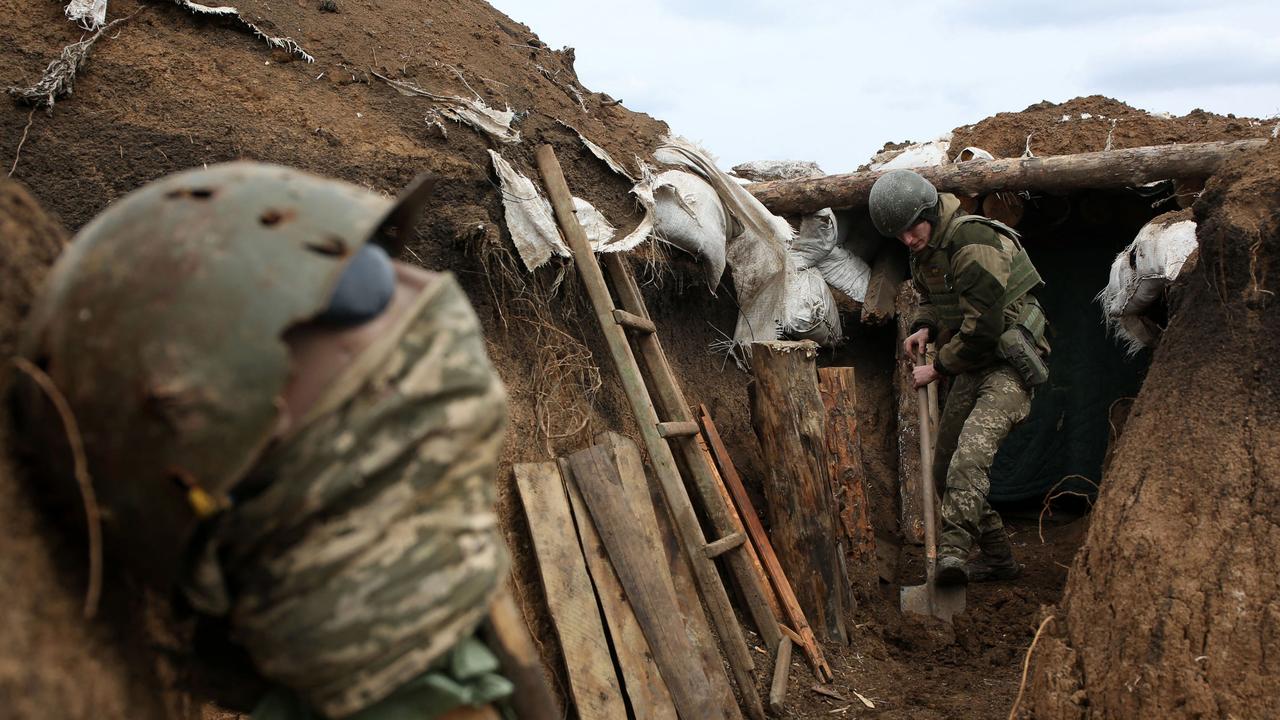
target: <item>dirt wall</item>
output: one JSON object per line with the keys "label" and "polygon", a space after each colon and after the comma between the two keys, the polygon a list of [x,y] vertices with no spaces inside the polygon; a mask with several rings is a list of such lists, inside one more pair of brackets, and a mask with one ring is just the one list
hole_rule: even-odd
{"label": "dirt wall", "polygon": [[1280,145],[1221,171],[1195,205],[1201,261],[1193,273],[1180,281],[1181,297],[1117,447],[1096,506],[1086,543],[1072,567],[1064,597],[1033,656],[1029,709],[1038,718],[1222,717],[1256,718],[1280,716],[1280,564],[1275,551],[1280,545],[1280,365],[1280,316],[1276,301],[1280,232]]}

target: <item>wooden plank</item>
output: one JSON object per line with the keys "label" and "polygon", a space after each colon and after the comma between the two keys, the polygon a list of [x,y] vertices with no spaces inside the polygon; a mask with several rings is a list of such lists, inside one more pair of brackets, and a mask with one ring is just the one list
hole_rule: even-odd
{"label": "wooden plank", "polygon": [[559,639],[566,666],[571,694],[581,717],[626,718],[626,711],[593,588],[576,533],[565,531],[573,527],[573,520],[559,471],[553,462],[514,465],[516,481],[528,521],[549,610]]}
{"label": "wooden plank", "polygon": [[774,715],[782,715],[784,707],[789,676],[792,652],[792,641],[790,637],[784,637],[775,656],[774,669],[768,699],[769,711]]}
{"label": "wooden plank", "polygon": [[897,402],[897,428],[899,471],[899,530],[905,543],[920,545],[924,540],[924,529],[919,448],[920,432],[912,374],[913,363],[903,353],[902,345],[909,332],[911,320],[918,305],[918,297],[910,281],[905,281],[899,287],[896,300],[898,329],[895,350],[897,360],[894,378],[894,390]]}
{"label": "wooden plank", "polygon": [[[1253,139],[1140,147],[1058,156],[968,161],[914,169],[942,192],[977,195],[1003,190],[1061,193],[1084,189],[1115,189],[1133,187],[1160,180],[1209,177],[1225,162],[1255,154],[1267,146],[1268,139]],[[746,188],[776,215],[810,214],[824,208],[865,207],[872,186],[883,171],[869,171],[812,178],[749,184]]]}
{"label": "wooden plank", "polygon": [[572,474],[610,559],[677,709],[682,718],[723,718],[723,712],[711,698],[710,684],[685,633],[671,632],[670,621],[680,613],[674,594],[653,579],[663,568],[659,560],[644,548],[638,519],[630,504],[617,467],[607,446],[597,445],[572,454],[567,458]]}
{"label": "wooden plank", "polygon": [[[613,300],[584,232],[576,217],[572,198],[551,145],[541,145],[536,152],[536,159],[557,219],[572,252],[622,384],[646,447],[683,550],[737,681],[743,689],[742,695],[753,720],[763,719],[763,705],[754,692],[754,661],[747,648],[746,641],[714,563],[702,553],[706,540],[686,490],[670,447],[657,433],[658,416],[624,331],[615,321]],[[647,356],[655,349],[665,364],[655,333],[638,338]],[[648,318],[642,302],[636,307],[626,307],[629,312]],[[671,413],[671,408],[663,407],[668,418],[685,419]],[[621,262],[614,253],[608,253],[605,261]],[[626,290],[619,288],[620,296],[636,290],[632,287]],[[665,396],[669,389],[659,391]]]}
{"label": "wooden plank", "polygon": [[743,523],[782,605],[784,614],[793,629],[801,639],[800,644],[813,668],[815,676],[825,682],[834,678],[827,662],[774,550],[714,423],[705,406],[699,406],[700,419],[709,444],[719,466],[721,475],[733,499]]}
{"label": "wooden plank", "polygon": [[[691,474],[691,484],[698,493],[713,531],[722,537],[737,529],[727,503],[723,502],[712,476],[712,467],[695,441],[696,434],[673,443]],[[694,417],[664,353],[657,335],[636,338],[655,392],[657,404],[663,416],[672,421],[693,421]],[[724,557],[726,563],[760,635],[770,649],[775,648],[781,636],[776,615],[766,600],[766,587],[745,555],[732,553]],[[604,257],[621,302],[630,312],[649,317],[638,287],[624,260],[615,253],[609,253]],[[751,687],[755,682],[739,659],[729,656],[739,687]],[[763,705],[756,698],[749,713],[756,717],[763,717]]]}
{"label": "wooden plank", "polygon": [[[649,646],[615,571],[609,560],[574,477],[565,461],[561,460],[561,473],[564,478],[587,565],[604,613],[621,673],[624,687],[637,720],[675,720],[677,714],[670,694],[649,651]],[[640,551],[648,550],[641,545]]]}
{"label": "wooden plank", "polygon": [[738,706],[714,637],[707,622],[706,612],[701,604],[691,568],[681,549],[669,514],[661,497],[661,489],[648,482],[638,448],[631,440],[613,432],[605,432],[596,436],[596,442],[611,449],[630,504],[637,516],[645,546],[666,560],[652,580],[673,592],[680,608],[680,617],[688,638],[695,648],[712,688],[713,697],[717,698],[730,720],[741,720]]}
{"label": "wooden plank", "polygon": [[826,414],[818,388],[815,362],[818,346],[812,341],[772,341],[751,343],[751,372],[756,381],[751,413],[764,458],[765,475],[763,485],[773,545],[782,564],[789,568],[792,576],[803,579],[794,589],[817,637],[823,641],[848,642],[845,612],[853,607],[847,580],[843,577],[836,509],[826,450]]}
{"label": "wooden plank", "polygon": [[848,562],[849,581],[869,595],[878,585],[875,536],[869,519],[869,511],[857,415],[857,391],[854,367],[828,367],[818,369],[820,395],[827,414],[827,442],[830,473],[837,503],[837,512],[844,544],[844,556]]}
{"label": "wooden plank", "polygon": [[561,720],[564,716],[544,675],[542,662],[519,609],[512,598],[510,587],[513,578],[508,577],[507,583],[491,605],[487,621],[482,629],[487,643],[501,661],[504,675],[510,679],[515,687],[511,701],[520,711],[522,720]]}

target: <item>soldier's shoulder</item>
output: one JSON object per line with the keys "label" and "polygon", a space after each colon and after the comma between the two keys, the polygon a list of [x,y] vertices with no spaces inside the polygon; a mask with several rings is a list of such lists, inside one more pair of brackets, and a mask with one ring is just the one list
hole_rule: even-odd
{"label": "soldier's shoulder", "polygon": [[981,216],[963,216],[956,220],[957,226],[952,235],[951,242],[953,246],[953,252],[970,245],[983,245],[1001,249],[1003,245],[1000,237],[1000,233]]}

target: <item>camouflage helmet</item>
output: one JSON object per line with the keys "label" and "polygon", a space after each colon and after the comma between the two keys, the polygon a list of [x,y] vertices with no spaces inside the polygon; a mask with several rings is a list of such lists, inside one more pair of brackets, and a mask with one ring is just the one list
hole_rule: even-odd
{"label": "camouflage helmet", "polygon": [[[419,180],[395,201],[351,184],[284,167],[252,162],[235,162],[177,173],[144,186],[109,206],[79,232],[55,265],[25,324],[19,353],[47,373],[74,415],[109,539],[154,580],[169,581],[199,520],[228,505],[233,488],[272,440],[284,417],[282,396],[292,370],[283,333],[323,311],[350,258],[367,243],[376,242],[395,254],[392,224],[408,232],[431,183]],[[43,393],[30,382],[17,387],[21,425],[36,453],[66,456],[63,424]]]}
{"label": "camouflage helmet", "polygon": [[912,170],[896,169],[881,175],[872,186],[869,197],[869,211],[873,222],[879,232],[886,237],[896,237],[917,222],[923,212],[937,204],[938,192],[930,182]]}

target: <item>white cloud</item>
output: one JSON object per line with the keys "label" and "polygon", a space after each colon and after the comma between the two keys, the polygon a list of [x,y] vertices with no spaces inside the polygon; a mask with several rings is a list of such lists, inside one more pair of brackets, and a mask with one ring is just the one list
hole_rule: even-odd
{"label": "white cloud", "polygon": [[752,159],[817,160],[827,172],[851,171],[887,141],[923,140],[1002,111],[1018,110],[1041,100],[1061,101],[1099,92],[1153,111],[1185,112],[1195,106],[1221,113],[1262,116],[1274,114],[1280,101],[1273,28],[1280,26],[1280,3],[1254,1],[1140,0],[1130,3],[1090,0],[1039,5],[1011,0],[905,0],[889,3],[752,0],[591,0],[491,0],[498,9],[531,27],[547,44],[575,46],[579,77],[587,87],[622,98],[628,108],[649,113],[715,152],[725,166]]}

